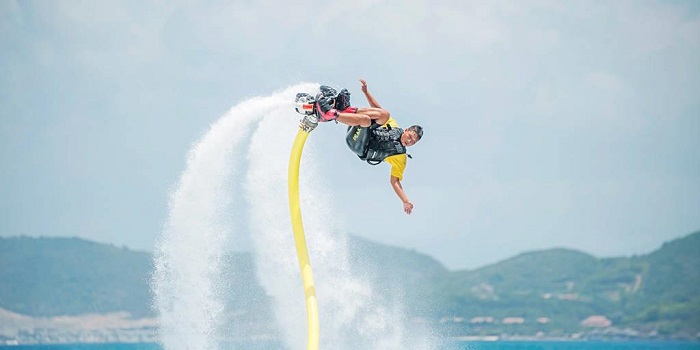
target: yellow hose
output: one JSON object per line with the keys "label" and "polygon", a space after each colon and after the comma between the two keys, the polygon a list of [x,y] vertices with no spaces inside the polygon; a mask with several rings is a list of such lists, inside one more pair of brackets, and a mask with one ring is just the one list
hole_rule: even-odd
{"label": "yellow hose", "polygon": [[304,145],[309,135],[309,131],[301,129],[297,133],[290,157],[288,177],[288,188],[291,219],[295,241],[299,265],[300,265],[301,273],[305,295],[307,314],[308,350],[318,350],[319,346],[319,326],[318,307],[311,265],[309,259],[304,232],[299,201],[299,169],[301,156]]}

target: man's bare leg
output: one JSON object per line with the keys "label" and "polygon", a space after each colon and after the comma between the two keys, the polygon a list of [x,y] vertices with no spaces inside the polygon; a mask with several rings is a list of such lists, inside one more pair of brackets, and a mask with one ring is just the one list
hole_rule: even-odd
{"label": "man's bare leg", "polygon": [[368,115],[352,113],[338,113],[338,116],[336,118],[337,121],[346,125],[353,126],[369,127],[371,124],[371,119]]}
{"label": "man's bare leg", "polygon": [[379,108],[368,107],[366,108],[358,108],[356,113],[349,113],[339,112],[336,119],[337,121],[350,126],[354,126],[369,127],[373,119],[377,124],[384,125],[388,120],[391,114],[387,110]]}

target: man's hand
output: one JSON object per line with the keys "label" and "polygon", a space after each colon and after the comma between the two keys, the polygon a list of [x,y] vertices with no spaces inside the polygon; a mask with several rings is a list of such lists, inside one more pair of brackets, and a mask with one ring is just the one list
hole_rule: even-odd
{"label": "man's hand", "polygon": [[410,215],[413,209],[413,205],[410,200],[406,195],[403,190],[401,183],[398,177],[391,175],[390,178],[390,182],[394,190],[403,203],[404,211]]}
{"label": "man's hand", "polygon": [[367,93],[368,89],[367,91],[367,84],[365,80],[363,79],[359,79],[359,82],[360,80],[362,87],[361,85],[361,89],[363,93]]}
{"label": "man's hand", "polygon": [[409,216],[411,213],[413,208],[413,204],[410,202],[404,202],[404,210]]}

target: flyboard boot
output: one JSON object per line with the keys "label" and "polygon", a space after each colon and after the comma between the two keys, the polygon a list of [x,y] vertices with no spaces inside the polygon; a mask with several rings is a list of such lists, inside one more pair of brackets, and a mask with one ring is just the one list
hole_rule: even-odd
{"label": "flyboard boot", "polygon": [[350,92],[346,89],[342,89],[338,94],[335,100],[335,109],[340,113],[357,113],[357,108],[350,106]]}
{"label": "flyboard boot", "polygon": [[321,85],[320,87],[320,91],[315,97],[307,93],[298,93],[295,100],[296,104],[296,111],[301,114],[309,116],[314,115],[317,117],[319,122],[325,122],[334,120],[337,116],[338,111],[335,107],[336,102],[336,98],[338,95],[337,91],[332,87]]}
{"label": "flyboard boot", "polygon": [[336,98],[338,95],[337,91],[333,88],[329,86],[321,85],[320,88],[320,92],[316,96],[316,114],[320,122],[326,122],[335,120],[337,118],[338,112],[335,108]]}
{"label": "flyboard boot", "polygon": [[305,115],[301,122],[303,123],[311,123],[313,118],[315,123],[322,122],[335,121],[339,113],[357,113],[357,107],[350,107],[350,94],[347,89],[342,89],[339,94],[334,88],[324,85],[320,85],[320,91],[315,97],[307,93],[298,93],[295,100],[296,104],[296,111],[301,114]]}

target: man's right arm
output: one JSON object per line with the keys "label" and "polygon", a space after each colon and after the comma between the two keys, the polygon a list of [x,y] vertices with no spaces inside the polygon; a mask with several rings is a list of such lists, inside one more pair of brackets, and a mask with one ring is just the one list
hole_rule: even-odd
{"label": "man's right arm", "polygon": [[369,92],[368,90],[366,81],[364,79],[360,79],[362,86],[361,88],[367,100],[371,107],[380,108],[382,108],[376,100]]}
{"label": "man's right arm", "polygon": [[405,213],[410,215],[413,209],[413,205],[403,190],[401,183],[398,177],[392,175],[390,178],[391,185],[398,197],[402,200]]}

